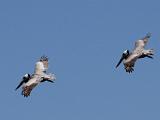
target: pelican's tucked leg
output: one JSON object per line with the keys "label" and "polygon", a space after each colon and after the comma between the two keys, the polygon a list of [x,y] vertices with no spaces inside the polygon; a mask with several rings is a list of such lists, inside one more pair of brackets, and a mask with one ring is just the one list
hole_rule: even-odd
{"label": "pelican's tucked leg", "polygon": [[131,73],[134,71],[133,67],[128,67],[130,66],[126,67],[125,68],[126,72]]}
{"label": "pelican's tucked leg", "polygon": [[126,72],[131,73],[134,71],[134,64],[130,63],[126,64],[125,63],[125,68]]}
{"label": "pelican's tucked leg", "polygon": [[30,94],[32,89],[28,86],[27,86],[23,88],[22,94],[24,97],[28,97]]}
{"label": "pelican's tucked leg", "polygon": [[26,86],[22,88],[22,94],[25,98],[26,97],[30,96],[30,94],[32,90],[37,84],[38,83],[35,83],[29,86]]}

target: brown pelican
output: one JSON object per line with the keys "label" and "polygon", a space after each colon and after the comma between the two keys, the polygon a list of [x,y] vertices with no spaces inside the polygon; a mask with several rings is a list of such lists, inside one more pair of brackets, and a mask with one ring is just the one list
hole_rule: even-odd
{"label": "brown pelican", "polygon": [[42,56],[38,62],[36,62],[34,74],[32,75],[28,74],[24,75],[23,79],[22,80],[18,86],[17,86],[15,90],[16,90],[20,87],[22,86],[22,94],[24,97],[28,97],[30,94],[33,88],[36,87],[39,83],[47,81],[50,82],[54,82],[52,81],[56,79],[54,74],[47,74],[46,72],[48,68],[48,58],[46,56]]}
{"label": "brown pelican", "polygon": [[130,73],[135,70],[133,69],[136,61],[138,59],[147,57],[149,58],[153,58],[152,56],[154,53],[153,49],[144,49],[147,43],[149,38],[151,37],[151,33],[148,33],[145,37],[141,39],[136,41],[135,44],[135,46],[132,52],[129,52],[129,50],[125,50],[122,55],[120,60],[116,66],[116,68],[119,66],[122,61],[123,61],[124,67],[127,73],[128,72]]}

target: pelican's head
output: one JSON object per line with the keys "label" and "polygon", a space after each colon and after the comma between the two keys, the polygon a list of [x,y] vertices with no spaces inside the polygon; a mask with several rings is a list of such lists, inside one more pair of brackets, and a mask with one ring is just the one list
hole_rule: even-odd
{"label": "pelican's head", "polygon": [[122,55],[121,58],[116,66],[116,68],[119,66],[124,59],[127,59],[130,53],[129,50],[125,50]]}
{"label": "pelican's head", "polygon": [[127,59],[130,53],[129,50],[125,50],[122,55],[123,59]]}
{"label": "pelican's head", "polygon": [[27,73],[27,75],[26,73],[23,77],[23,79],[27,80],[25,79],[30,79],[31,77],[31,75]]}

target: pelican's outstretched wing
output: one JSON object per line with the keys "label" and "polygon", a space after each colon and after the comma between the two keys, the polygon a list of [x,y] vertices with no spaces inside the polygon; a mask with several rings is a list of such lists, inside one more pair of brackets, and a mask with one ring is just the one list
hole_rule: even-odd
{"label": "pelican's outstretched wing", "polygon": [[35,66],[34,74],[38,74],[39,75],[43,74],[46,70],[43,63],[44,62],[38,61]]}
{"label": "pelican's outstretched wing", "polygon": [[136,52],[140,50],[143,50],[147,43],[149,38],[151,37],[151,33],[148,33],[148,35],[147,33],[145,37],[141,39],[136,41],[135,43],[135,47],[133,51]]}
{"label": "pelican's outstretched wing", "polygon": [[47,75],[46,71],[48,68],[48,61],[42,61],[44,62],[38,61],[36,64],[34,74],[37,75],[41,76],[43,79],[54,80],[56,79],[54,74],[50,74],[52,73],[48,74]]}

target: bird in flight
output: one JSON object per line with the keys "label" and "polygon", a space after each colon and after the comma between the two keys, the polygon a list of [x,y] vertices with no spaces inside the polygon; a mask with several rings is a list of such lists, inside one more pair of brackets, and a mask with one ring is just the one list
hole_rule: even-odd
{"label": "bird in flight", "polygon": [[123,60],[124,67],[126,71],[126,72],[130,73],[134,71],[134,67],[135,63],[138,59],[145,58],[145,57],[153,59],[152,55],[154,55],[154,53],[153,49],[147,49],[146,51],[145,47],[148,41],[151,36],[151,33],[147,33],[145,37],[139,40],[138,39],[135,43],[135,46],[132,52],[128,51],[130,50],[125,50],[122,55],[121,58],[116,66],[116,68],[120,65]]}
{"label": "bird in flight", "polygon": [[34,88],[39,84],[46,81],[53,83],[56,78],[55,75],[50,73],[51,74],[47,74],[48,64],[48,58],[46,56],[42,56],[38,62],[36,62],[34,73],[32,75],[28,74],[25,74],[22,79],[22,80],[16,88],[15,90],[16,90],[22,86],[22,94],[25,98],[26,97],[30,96],[30,94],[33,89]]}

